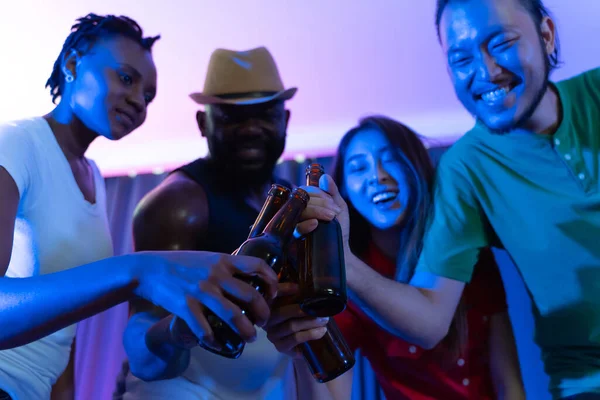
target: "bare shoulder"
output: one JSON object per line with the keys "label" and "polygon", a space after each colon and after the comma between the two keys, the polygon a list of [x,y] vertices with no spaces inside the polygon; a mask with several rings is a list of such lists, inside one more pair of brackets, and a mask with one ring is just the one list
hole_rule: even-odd
{"label": "bare shoulder", "polygon": [[197,241],[205,234],[208,223],[208,205],[205,191],[200,185],[181,172],[175,172],[167,177],[164,181],[151,191],[140,201],[134,213],[133,227],[136,250],[191,250],[197,248]]}

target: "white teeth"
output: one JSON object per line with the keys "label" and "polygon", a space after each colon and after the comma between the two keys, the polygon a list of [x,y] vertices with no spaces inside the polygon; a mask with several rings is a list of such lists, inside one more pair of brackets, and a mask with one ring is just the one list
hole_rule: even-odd
{"label": "white teeth", "polygon": [[506,96],[509,91],[509,87],[507,85],[506,87],[502,87],[485,93],[481,95],[481,97],[484,101],[489,103],[493,103],[497,102],[501,100]]}
{"label": "white teeth", "polygon": [[382,192],[375,195],[372,200],[375,204],[385,201],[391,200],[397,197],[397,192],[388,191],[386,192]]}

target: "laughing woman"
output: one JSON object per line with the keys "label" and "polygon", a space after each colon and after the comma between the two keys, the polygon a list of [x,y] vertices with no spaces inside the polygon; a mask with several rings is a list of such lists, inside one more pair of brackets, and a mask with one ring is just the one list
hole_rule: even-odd
{"label": "laughing woman", "polygon": [[[508,317],[503,285],[490,249],[483,249],[474,275],[464,294],[447,336],[442,340],[426,337],[417,325],[409,326],[408,320],[417,321],[421,316],[399,315],[394,305],[403,302],[403,288],[412,278],[419,256],[431,202],[434,168],[426,150],[416,133],[400,123],[384,117],[368,117],[344,136],[338,148],[333,178],[340,188],[329,178],[322,179],[321,186],[330,193],[342,211],[337,215],[344,233],[348,285],[351,299],[346,310],[334,318],[351,348],[360,351],[369,360],[388,399],[424,400],[429,399],[524,399],[524,394],[514,340]],[[267,327],[269,337],[280,351],[297,356],[293,348],[299,343],[322,336],[324,322],[303,316],[298,319],[299,307],[291,304],[272,311],[271,323]],[[303,361],[296,360],[299,398],[320,398],[351,399],[353,370],[324,385],[315,384]],[[318,202],[326,192],[312,190],[310,202]],[[429,320],[430,325],[444,322]]]}

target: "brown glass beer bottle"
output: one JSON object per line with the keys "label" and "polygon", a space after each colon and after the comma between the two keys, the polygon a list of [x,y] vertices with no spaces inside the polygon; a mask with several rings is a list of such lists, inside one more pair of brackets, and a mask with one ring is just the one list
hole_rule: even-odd
{"label": "brown glass beer bottle", "polygon": [[[320,221],[316,229],[304,238],[304,263],[298,266],[299,285],[301,293],[302,301],[300,305],[302,310],[309,315],[317,317],[328,317],[336,315],[345,309],[347,300],[345,266],[342,232],[339,223],[336,218],[330,221]],[[319,187],[319,180],[324,173],[323,167],[319,164],[312,164],[306,168],[306,185]]]}
{"label": "brown glass beer bottle", "polygon": [[[331,318],[326,326],[327,330],[326,334],[320,339],[309,341],[296,346],[295,350],[301,353],[308,365],[309,369],[316,380],[321,383],[327,382],[336,378],[352,368],[355,363],[354,355],[345,340],[333,318]],[[279,274],[280,282],[297,282],[298,277],[293,264],[289,259],[283,271]],[[277,306],[282,306],[288,304],[297,304],[302,297],[296,296],[289,296],[276,299]],[[303,258],[302,253],[305,249],[301,247],[298,250],[299,261]]]}
{"label": "brown glass beer bottle", "polygon": [[[296,188],[292,192],[288,200],[273,217],[261,233],[246,240],[239,248],[236,254],[252,256],[263,259],[278,275],[282,267],[286,247],[293,238],[293,233],[302,213],[308,204],[309,196],[307,192],[300,188]],[[243,351],[245,343],[242,339],[234,330],[211,311],[207,309],[205,314],[214,333],[214,338],[219,347],[213,348],[203,343],[199,343],[202,347],[210,351],[228,358],[238,358]],[[238,277],[249,283],[264,296],[264,283],[257,277]]]}

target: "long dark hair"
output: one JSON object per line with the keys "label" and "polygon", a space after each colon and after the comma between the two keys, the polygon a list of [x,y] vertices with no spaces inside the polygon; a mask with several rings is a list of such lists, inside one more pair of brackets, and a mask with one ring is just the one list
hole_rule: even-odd
{"label": "long dark hair", "polygon": [[[398,150],[394,154],[404,172],[409,188],[410,197],[406,209],[397,259],[395,279],[400,282],[408,283],[413,275],[422,249],[425,230],[431,214],[435,169],[428,152],[420,136],[410,128],[399,122],[384,116],[375,115],[360,119],[358,125],[348,131],[343,137],[337,149],[332,176],[348,206],[350,219],[350,233],[349,242],[352,252],[359,257],[363,257],[371,240],[371,231],[369,223],[355,208],[349,200],[344,180],[344,160],[349,144],[359,132],[369,128],[376,129],[382,133],[393,147]],[[449,333],[444,341],[452,351],[453,355],[458,356],[464,349],[466,341],[466,323],[462,304],[456,314]]]}

